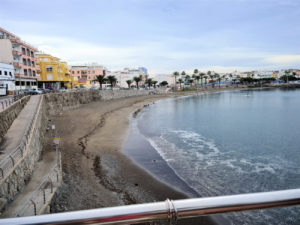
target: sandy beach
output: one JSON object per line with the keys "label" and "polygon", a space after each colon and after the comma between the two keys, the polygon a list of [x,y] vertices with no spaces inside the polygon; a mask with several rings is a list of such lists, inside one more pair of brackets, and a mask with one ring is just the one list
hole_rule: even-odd
{"label": "sandy beach", "polygon": [[[166,95],[153,95],[118,99],[106,101],[100,101],[80,106],[79,108],[61,113],[53,118],[51,122],[56,125],[57,133],[61,140],[60,149],[62,154],[63,180],[63,184],[52,205],[52,212],[61,212],[105,207],[159,201],[163,201],[167,199],[184,199],[188,196],[178,191],[159,181],[146,171],[135,164],[132,160],[122,153],[122,147],[129,133],[129,117],[139,109],[160,99],[185,95],[196,94],[189,92],[185,92]],[[185,220],[178,224],[215,224],[210,217],[201,217],[201,218]],[[216,87],[213,91],[220,91]]]}

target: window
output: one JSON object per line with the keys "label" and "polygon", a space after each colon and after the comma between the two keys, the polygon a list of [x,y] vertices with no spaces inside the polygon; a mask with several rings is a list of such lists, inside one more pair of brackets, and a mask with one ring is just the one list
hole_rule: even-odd
{"label": "window", "polygon": [[23,81],[21,81],[21,86],[24,86],[25,84],[25,82]]}
{"label": "window", "polygon": [[9,72],[9,75],[12,76],[12,74],[13,73]]}
{"label": "window", "polygon": [[31,57],[34,57],[34,54],[32,50],[31,53]]}
{"label": "window", "polygon": [[74,71],[72,71],[72,74],[74,74]]}
{"label": "window", "polygon": [[17,81],[16,81],[15,85],[16,84],[18,87],[20,82],[18,81]]}
{"label": "window", "polygon": [[81,71],[77,71],[78,75],[80,72]]}
{"label": "window", "polygon": [[33,72],[33,76],[36,76],[36,72],[34,70]]}
{"label": "window", "polygon": [[30,66],[31,66],[31,62],[30,59],[27,59],[27,65]]}
{"label": "window", "polygon": [[88,71],[88,74],[90,74],[90,71]]}
{"label": "window", "polygon": [[52,72],[52,67],[51,66],[47,66],[46,69],[47,72]]}
{"label": "window", "polygon": [[22,48],[22,54],[25,55],[26,53],[25,48]]}
{"label": "window", "polygon": [[32,76],[32,72],[30,68],[28,71],[29,72],[29,76]]}
{"label": "window", "polygon": [[0,69],[0,75],[2,75],[2,71]]}
{"label": "window", "polygon": [[36,62],[32,61],[32,67],[35,67],[35,63]]}
{"label": "window", "polygon": [[47,62],[48,62],[48,58],[44,58],[44,61]]}
{"label": "window", "polygon": [[24,75],[27,76],[27,69],[24,69]]}
{"label": "window", "polygon": [[26,65],[27,65],[26,59],[23,58],[23,64]]}
{"label": "window", "polygon": [[89,75],[88,77],[89,81],[91,79]]}
{"label": "window", "polygon": [[30,52],[28,48],[27,51],[27,56],[30,56]]}
{"label": "window", "polygon": [[26,83],[26,86],[30,86],[30,82],[28,80]]}
{"label": "window", "polygon": [[93,69],[92,73],[95,74],[95,71]]}
{"label": "window", "polygon": [[4,71],[4,75],[8,76],[6,75],[8,75],[7,71]]}

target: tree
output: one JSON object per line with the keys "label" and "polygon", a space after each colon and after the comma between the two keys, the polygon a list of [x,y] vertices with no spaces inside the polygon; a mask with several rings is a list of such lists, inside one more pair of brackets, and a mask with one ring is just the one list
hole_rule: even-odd
{"label": "tree", "polygon": [[201,87],[203,87],[203,78],[205,75],[205,73],[201,73],[199,74],[201,81]]}
{"label": "tree", "polygon": [[214,89],[214,81],[215,83],[214,79],[214,75],[210,72],[212,71],[208,71],[208,73],[207,73],[212,82],[212,86]]}
{"label": "tree", "polygon": [[108,76],[107,79],[111,85],[111,89],[113,89],[113,86],[116,84],[117,80],[115,76]]}
{"label": "tree", "polygon": [[184,82],[189,84],[189,80],[192,78],[188,75],[186,75],[185,78]]}
{"label": "tree", "polygon": [[167,86],[168,84],[168,82],[167,81],[163,81],[159,84],[162,86]]}
{"label": "tree", "polygon": [[181,90],[181,85],[184,81],[180,78],[179,80],[178,78],[178,83],[180,84],[180,88]]}
{"label": "tree", "polygon": [[134,77],[133,79],[136,83],[137,89],[139,89],[139,86],[138,85],[141,80],[141,78],[139,77]]}
{"label": "tree", "polygon": [[186,75],[185,71],[182,71],[181,75],[184,76]]}
{"label": "tree", "polygon": [[132,83],[132,80],[126,80],[127,85],[128,83],[128,85],[129,90]]}
{"label": "tree", "polygon": [[102,85],[108,80],[105,78],[105,74],[103,75],[97,75],[96,77],[96,81],[98,81],[100,85],[100,87],[99,87],[102,91]]}
{"label": "tree", "polygon": [[205,88],[207,88],[207,85],[206,87],[207,83],[207,80],[208,76],[206,75],[204,76],[205,82]]}
{"label": "tree", "polygon": [[287,79],[286,78],[286,83],[289,84],[289,82],[290,70],[285,70],[285,75]]}
{"label": "tree", "polygon": [[175,78],[175,88],[177,91],[177,83],[176,79],[178,75],[179,77],[179,72],[175,71],[173,74],[173,75]]}
{"label": "tree", "polygon": [[199,72],[198,69],[194,69],[194,73],[196,76]]}
{"label": "tree", "polygon": [[156,88],[156,84],[159,82],[154,80],[152,82],[154,86],[154,88]]}
{"label": "tree", "polygon": [[220,89],[221,77],[220,75],[216,73],[215,76],[216,80],[217,79],[219,83],[219,87]]}
{"label": "tree", "polygon": [[148,84],[149,90],[151,86],[153,81],[151,80],[153,79],[149,78],[146,80],[146,83]]}
{"label": "tree", "polygon": [[195,78],[196,81],[197,79],[197,84],[199,84],[200,76],[201,75],[196,75]]}

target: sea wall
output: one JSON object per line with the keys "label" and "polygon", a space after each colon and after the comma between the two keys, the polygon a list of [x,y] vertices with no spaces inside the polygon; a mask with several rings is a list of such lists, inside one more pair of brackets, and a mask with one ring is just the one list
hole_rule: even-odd
{"label": "sea wall", "polygon": [[158,94],[160,93],[156,90],[101,90],[100,92],[101,100],[108,100],[120,98],[131,97],[136,96],[140,96],[152,94]]}
{"label": "sea wall", "polygon": [[15,102],[10,106],[4,110],[0,112],[0,144],[2,141],[4,136],[7,132],[11,125],[15,119],[19,114],[26,104],[30,98],[30,96],[27,96]]}
{"label": "sea wall", "polygon": [[88,91],[75,91],[71,92],[55,93],[51,93],[44,95],[46,104],[46,109],[49,114],[54,115],[59,113],[63,111],[78,107],[78,106],[82,104],[86,104],[91,102],[96,101],[101,99],[100,92],[96,90],[90,90]]}

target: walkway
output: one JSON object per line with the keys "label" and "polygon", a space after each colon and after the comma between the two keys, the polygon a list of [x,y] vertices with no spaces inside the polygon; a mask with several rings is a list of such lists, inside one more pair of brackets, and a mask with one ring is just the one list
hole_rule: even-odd
{"label": "walkway", "polygon": [[35,114],[36,111],[41,97],[40,95],[34,95],[36,96],[32,96],[26,105],[15,120],[14,121],[4,137],[4,142],[0,147],[0,149],[2,153],[0,156],[0,161],[7,156],[7,155],[12,153],[21,142],[26,130]]}
{"label": "walkway", "polygon": [[[50,171],[50,169],[54,167],[56,163],[56,157],[55,150],[51,151],[53,152],[48,152],[43,155],[43,157],[42,161],[38,162],[37,166],[34,171],[33,175],[30,181],[25,187],[22,192],[18,194],[18,195],[11,204],[10,203],[3,215],[1,215],[2,218],[11,217],[15,217],[17,212],[27,205],[24,204],[31,198],[34,191],[38,189],[40,185],[43,181],[48,175]],[[34,209],[33,207],[29,207],[22,210],[28,211],[29,215],[34,215]],[[44,202],[43,201],[43,196],[41,195],[39,199],[40,203]],[[32,196],[35,198],[34,200],[36,201],[36,196]],[[36,204],[40,204],[37,201]]]}

